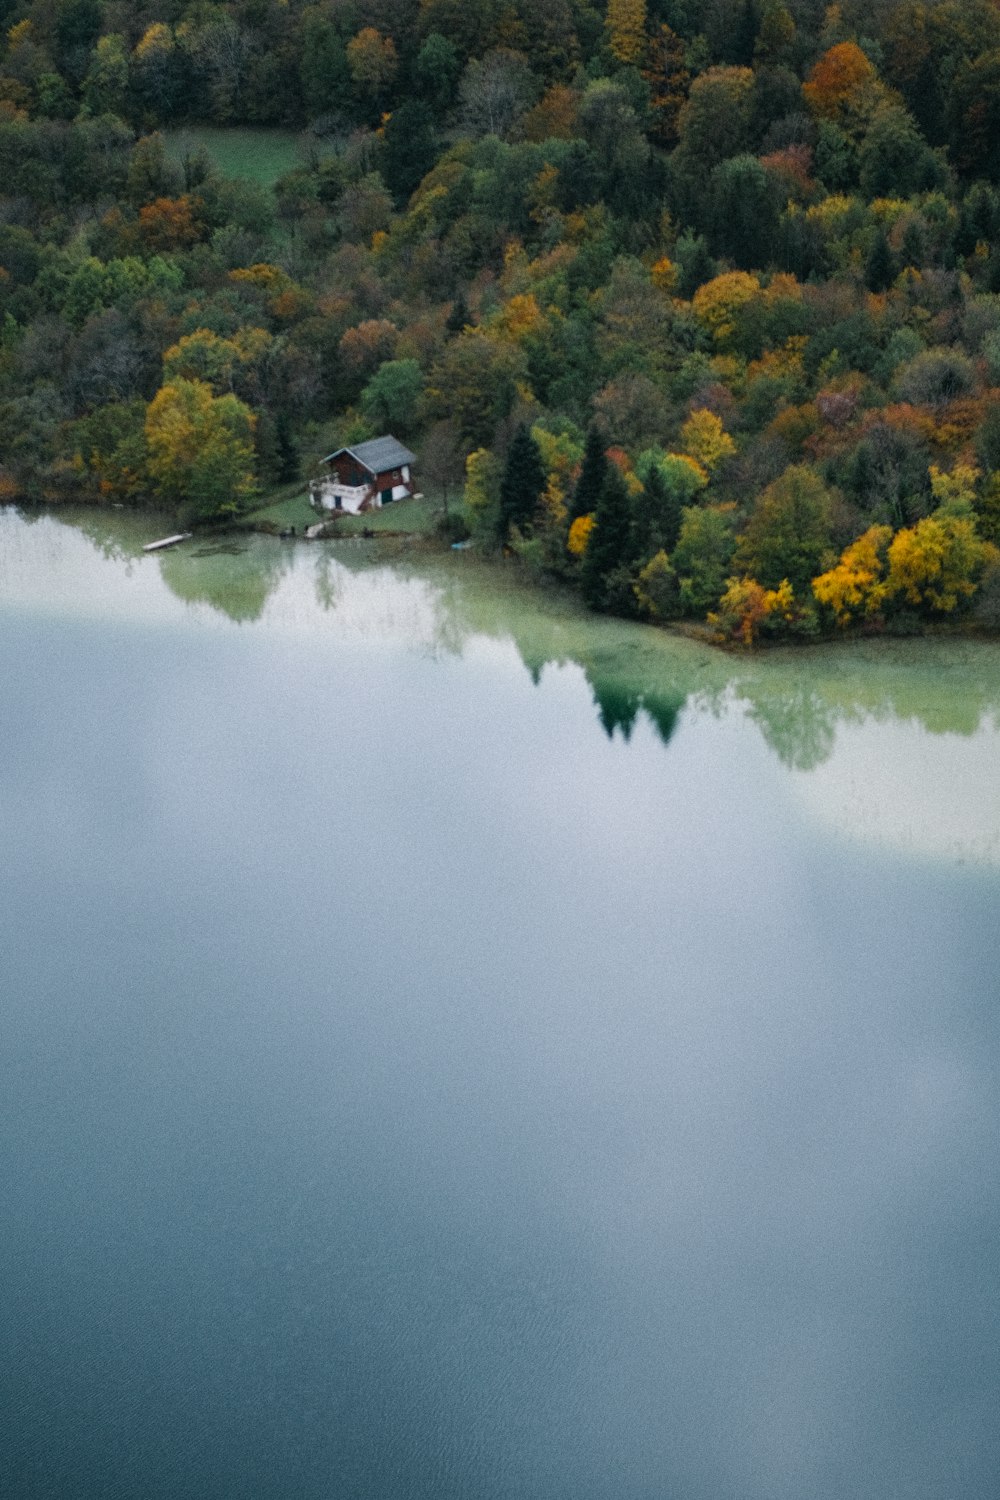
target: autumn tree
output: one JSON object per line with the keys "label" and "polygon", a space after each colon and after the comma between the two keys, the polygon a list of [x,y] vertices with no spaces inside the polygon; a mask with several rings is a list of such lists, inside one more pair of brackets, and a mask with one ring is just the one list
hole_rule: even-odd
{"label": "autumn tree", "polygon": [[499,526],[499,499],[500,467],[494,454],[487,448],[481,446],[468,454],[465,464],[464,503],[475,535],[494,544]]}
{"label": "autumn tree", "polygon": [[374,27],[368,26],[359,31],[346,45],[346,54],[351,76],[359,95],[377,109],[384,103],[389,88],[396,76],[399,60],[394,41]]}
{"label": "autumn tree", "polygon": [[681,446],[684,453],[692,458],[711,475],[728,458],[735,454],[736,446],[730,435],[725,431],[722,421],[716,413],[703,408],[695,408],[681,428]]}
{"label": "autumn tree", "polygon": [[885,587],[887,598],[897,603],[904,603],[930,614],[950,614],[974,595],[984,565],[997,551],[978,538],[970,506],[963,515],[961,508],[942,507],[934,514],[897,533],[888,548],[889,569]]}
{"label": "autumn tree", "polygon": [[637,67],[644,57],[646,45],[646,0],[608,0],[606,22],[609,50],[617,62]]}
{"label": "autumn tree", "polygon": [[887,526],[873,526],[844,550],[837,565],[813,579],[812,592],[819,603],[832,612],[836,624],[842,628],[859,621],[878,619],[886,597],[885,578],[888,566],[887,554],[893,531]]}
{"label": "autumn tree", "polygon": [[848,128],[857,128],[877,97],[879,85],[875,68],[856,43],[845,41],[833,46],[815,63],[802,87],[802,94],[812,111],[819,117]]}
{"label": "autumn tree", "polygon": [[205,520],[235,516],[254,491],[254,416],[235,395],[214,396],[210,386],[203,381],[178,378],[162,386],[147,409],[145,425],[149,475],[161,500],[189,509],[194,519]]}
{"label": "autumn tree", "polygon": [[169,251],[190,247],[201,237],[202,229],[196,216],[198,203],[186,194],[178,198],[161,197],[142,207],[139,214],[139,233],[145,247],[151,251]]}
{"label": "autumn tree", "polygon": [[642,75],[650,91],[651,133],[658,144],[669,148],[676,144],[679,137],[679,121],[690,83],[690,73],[687,69],[684,42],[667,24],[662,23],[648,44]]}

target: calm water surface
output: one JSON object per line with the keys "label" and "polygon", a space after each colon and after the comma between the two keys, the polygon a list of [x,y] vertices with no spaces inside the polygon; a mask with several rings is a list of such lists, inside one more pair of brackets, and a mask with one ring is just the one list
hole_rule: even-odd
{"label": "calm water surface", "polygon": [[174,1500],[975,1500],[996,1495],[1000,1473],[1000,1090],[1000,648],[978,643],[919,643],[734,659],[501,584],[466,555],[429,563],[269,540],[140,556],[157,523],[91,516],[28,520],[0,512],[2,1161],[0,1495]]}

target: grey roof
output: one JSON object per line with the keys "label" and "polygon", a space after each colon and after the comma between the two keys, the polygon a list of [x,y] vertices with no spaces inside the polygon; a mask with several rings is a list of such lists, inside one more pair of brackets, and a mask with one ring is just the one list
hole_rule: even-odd
{"label": "grey roof", "polygon": [[389,434],[378,438],[337,450],[326,457],[323,461],[328,463],[343,453],[349,453],[365,468],[376,475],[416,461],[416,455]]}

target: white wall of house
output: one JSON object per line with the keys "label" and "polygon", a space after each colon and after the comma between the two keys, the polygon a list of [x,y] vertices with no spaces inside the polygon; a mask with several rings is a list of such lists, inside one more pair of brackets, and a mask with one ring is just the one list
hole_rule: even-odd
{"label": "white wall of house", "polygon": [[[351,487],[342,484],[334,478],[327,478],[317,482],[310,490],[313,496],[325,510],[333,511],[337,509],[353,514],[358,514],[364,501],[369,493],[368,486]],[[380,498],[376,495],[374,504],[380,504]]]}

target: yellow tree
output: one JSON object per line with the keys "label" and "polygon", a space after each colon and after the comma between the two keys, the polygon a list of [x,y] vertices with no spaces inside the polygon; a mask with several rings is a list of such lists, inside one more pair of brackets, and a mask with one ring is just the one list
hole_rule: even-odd
{"label": "yellow tree", "polygon": [[377,28],[369,26],[362,29],[347,43],[346,52],[352,78],[359,89],[378,99],[394,80],[398,67],[398,54],[392,38],[381,33]]}
{"label": "yellow tree", "polygon": [[627,65],[637,66],[644,57],[646,46],[646,0],[608,0],[606,22],[609,49],[616,60]]}
{"label": "yellow tree", "polygon": [[[780,591],[767,591],[755,578],[729,578],[725,593],[721,597],[717,611],[709,612],[707,619],[722,639],[737,640],[746,647],[753,646],[764,623],[781,595]],[[788,588],[786,580],[781,586],[782,591]]]}
{"label": "yellow tree", "polygon": [[160,498],[190,509],[194,519],[204,520],[236,515],[255,490],[253,435],[255,419],[247,406],[232,394],[215,397],[207,382],[179,377],[161,387],[147,409],[145,421],[148,473]]}
{"label": "yellow tree", "polygon": [[683,452],[692,458],[711,474],[725,458],[732,456],[736,451],[736,446],[732,438],[725,432],[721,419],[708,409],[700,408],[693,411],[683,426],[681,432]]}
{"label": "yellow tree", "polygon": [[935,515],[920,520],[915,526],[898,532],[888,548],[889,572],[886,585],[887,597],[904,599],[910,605],[937,613],[949,613],[975,592],[982,569],[994,550],[978,538],[972,518],[939,511]]}
{"label": "yellow tree", "polygon": [[583,556],[586,550],[594,524],[594,514],[587,514],[576,518],[570,527],[567,540],[567,549],[571,555],[578,558]]}
{"label": "yellow tree", "polygon": [[873,526],[845,549],[837,565],[814,579],[811,587],[817,600],[832,611],[838,626],[845,627],[859,618],[872,619],[878,617],[886,595],[885,576],[888,564],[887,551],[893,534],[889,526]]}
{"label": "yellow tree", "polygon": [[929,469],[932,493],[939,507],[957,508],[957,513],[971,509],[976,497],[976,487],[982,472],[972,465],[958,463],[950,472],[943,471],[937,466],[932,464]]}
{"label": "yellow tree", "polygon": [[464,502],[469,514],[474,531],[483,535],[495,530],[500,475],[498,462],[490,450],[481,447],[470,452],[466,460],[465,472]]}
{"label": "yellow tree", "polygon": [[738,318],[742,309],[760,295],[760,283],[757,277],[742,271],[732,271],[718,276],[700,286],[694,294],[692,306],[696,318],[712,335],[716,343],[724,346],[736,331]]}
{"label": "yellow tree", "polygon": [[652,132],[660,145],[673,146],[678,141],[680,113],[684,105],[690,83],[690,75],[685,63],[685,51],[682,39],[666,24],[662,24],[651,39],[646,52],[646,64],[641,73],[650,90],[650,110],[652,117]]}

